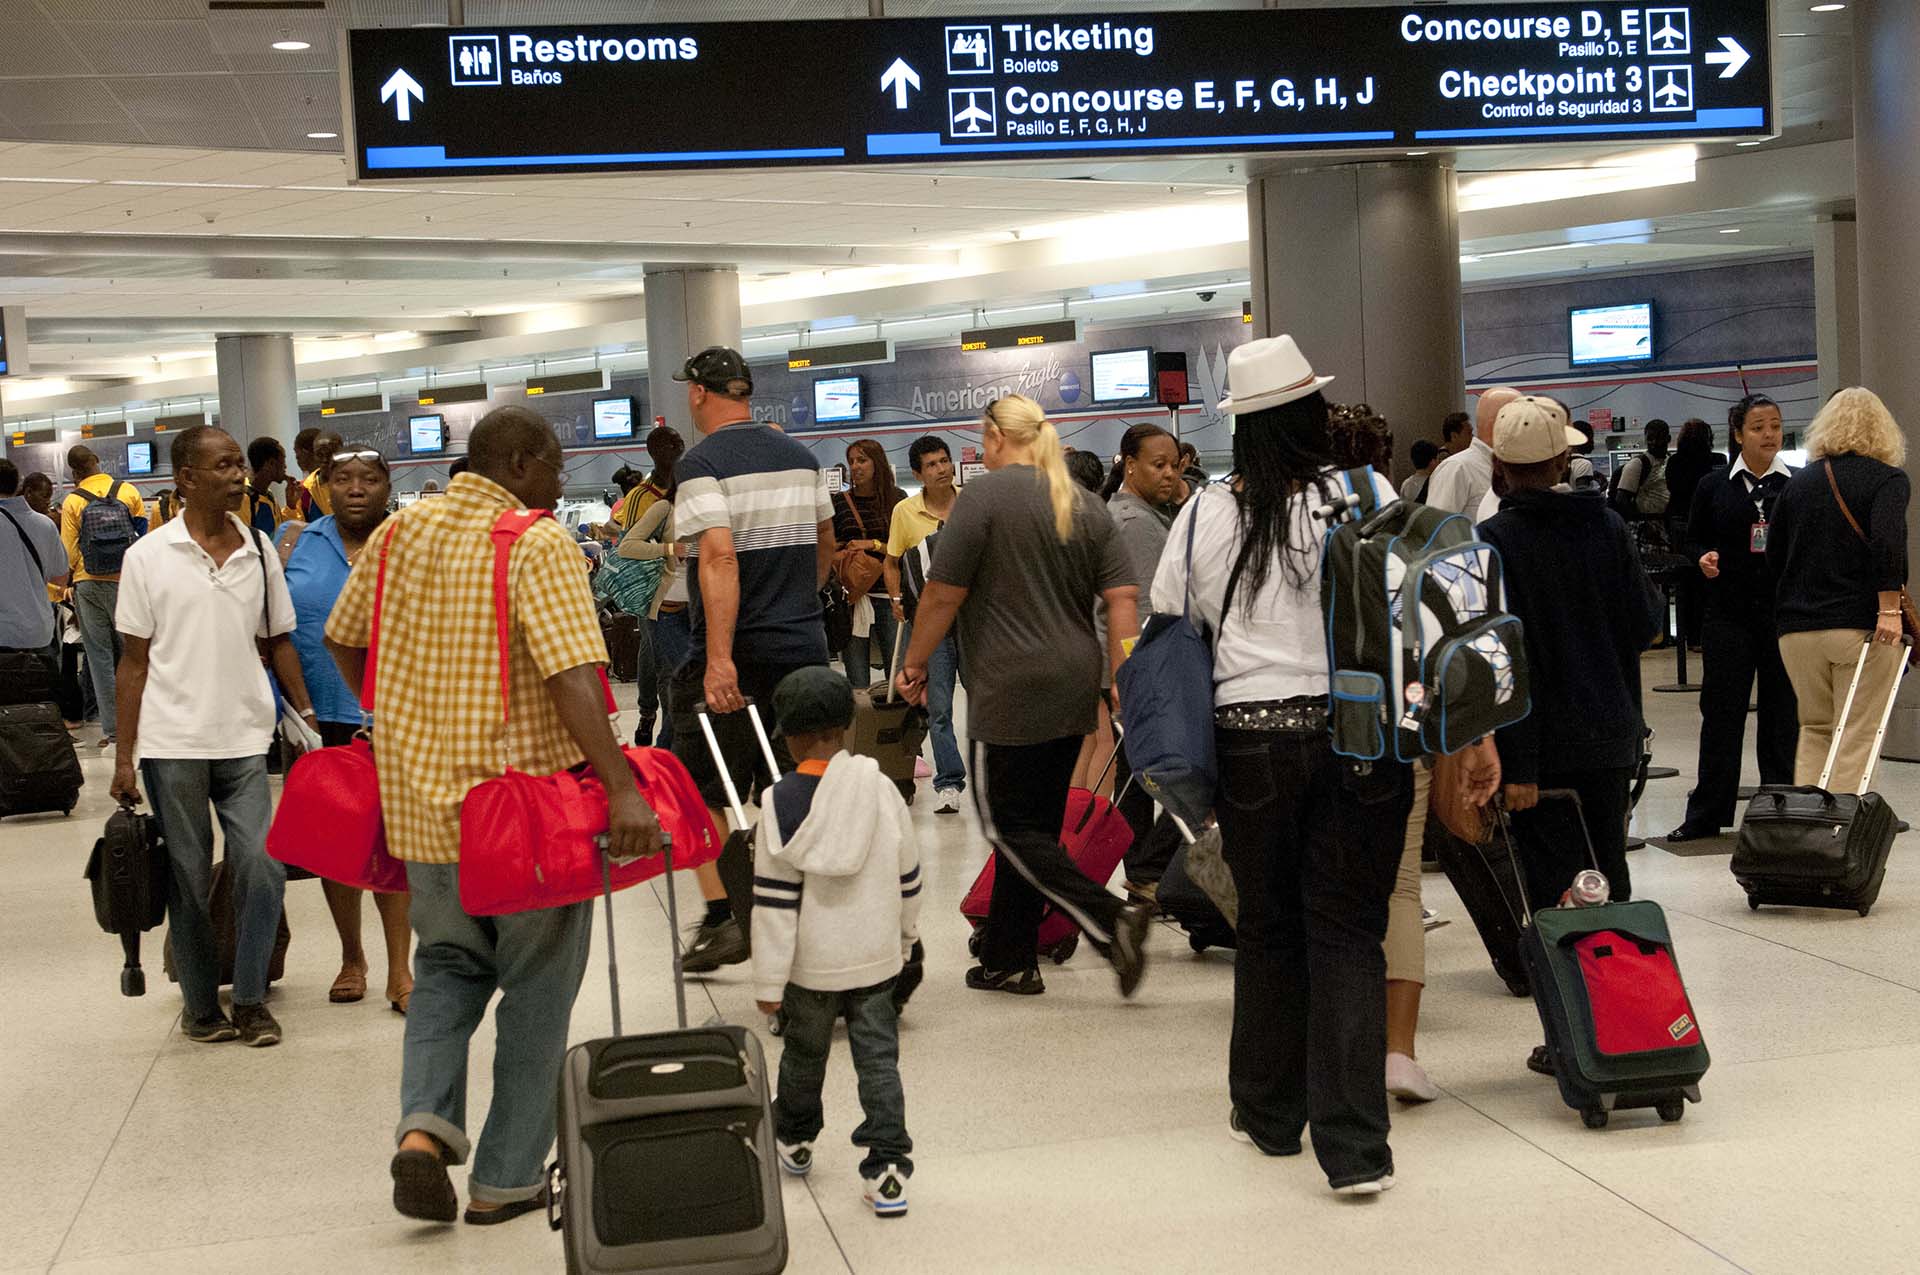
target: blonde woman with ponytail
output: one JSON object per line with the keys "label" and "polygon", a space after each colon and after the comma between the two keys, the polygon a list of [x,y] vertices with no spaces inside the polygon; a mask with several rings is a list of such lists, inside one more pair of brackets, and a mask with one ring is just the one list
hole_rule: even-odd
{"label": "blonde woman with ponytail", "polygon": [[[1057,432],[1038,403],[1021,395],[1006,395],[989,407],[980,426],[987,473],[968,483],[942,532],[897,681],[902,694],[915,703],[925,702],[928,662],[951,627],[958,627],[961,676],[969,692],[969,731],[975,807],[997,859],[990,912],[980,931],[979,964],[966,973],[969,988],[1030,996],[1045,991],[1038,969],[1037,928],[1049,904],[1073,919],[1115,966],[1122,996],[1131,996],[1143,977],[1150,908],[1121,901],[1078,871],[1060,844],[1068,791],[1082,739],[1096,725],[1102,667],[1117,669],[1137,628],[1135,568],[1098,496],[1071,481]],[[1092,608],[1097,597],[1107,603],[1108,629],[1104,652],[1095,634]]]}

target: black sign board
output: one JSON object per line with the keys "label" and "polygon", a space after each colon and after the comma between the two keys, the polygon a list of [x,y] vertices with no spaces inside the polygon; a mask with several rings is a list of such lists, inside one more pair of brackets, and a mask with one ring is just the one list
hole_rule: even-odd
{"label": "black sign board", "polygon": [[963,331],[960,335],[960,347],[963,352],[971,352],[1070,343],[1078,340],[1078,321],[1072,319],[993,328],[986,328]]}
{"label": "black sign board", "polygon": [[1597,140],[1660,141],[1767,134],[1773,130],[1767,0],[1659,4],[1590,2],[1309,9],[592,26],[352,30],[348,40],[355,171],[364,179],[795,165],[851,165],[1313,150],[1353,150]]}
{"label": "black sign board", "polygon": [[152,424],[156,432],[178,431],[210,424],[212,419],[210,413],[200,412],[157,417]]}
{"label": "black sign board", "polygon": [[324,418],[360,414],[381,413],[389,410],[389,397],[385,394],[365,395],[329,398],[321,400],[318,413]]}
{"label": "black sign board", "polygon": [[549,395],[582,392],[602,392],[609,388],[608,374],[603,368],[588,372],[561,374],[542,374],[528,377],[525,386],[525,393],[530,396]]}
{"label": "black sign board", "polygon": [[884,340],[877,340],[813,346],[790,349],[787,356],[787,367],[789,371],[857,366],[892,362],[894,358],[893,342]]}
{"label": "black sign board", "polygon": [[486,401],[490,395],[490,387],[484,382],[461,385],[445,385],[426,388],[419,393],[416,401],[422,406],[429,406]]}

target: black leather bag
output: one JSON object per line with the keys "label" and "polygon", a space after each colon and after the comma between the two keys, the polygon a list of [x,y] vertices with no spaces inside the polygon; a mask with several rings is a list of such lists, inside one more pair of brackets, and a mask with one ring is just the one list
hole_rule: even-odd
{"label": "black leather bag", "polygon": [[[1819,785],[1762,787],[1747,805],[1730,869],[1746,893],[1750,908],[1757,910],[1763,903],[1855,910],[1865,918],[1880,892],[1896,829],[1896,815],[1882,796],[1868,790],[1878,752],[1878,736],[1856,793],[1835,793],[1826,789],[1849,718],[1860,676],[1872,645],[1864,647]],[[1907,666],[1903,660],[1879,720],[1883,732]]]}
{"label": "black leather bag", "polygon": [[120,937],[125,958],[121,976],[122,995],[137,996],[145,993],[145,977],[140,962],[141,933],[159,925],[164,919],[171,866],[157,820],[123,805],[108,818],[102,837],[97,840],[86,870],[96,919],[102,930]]}

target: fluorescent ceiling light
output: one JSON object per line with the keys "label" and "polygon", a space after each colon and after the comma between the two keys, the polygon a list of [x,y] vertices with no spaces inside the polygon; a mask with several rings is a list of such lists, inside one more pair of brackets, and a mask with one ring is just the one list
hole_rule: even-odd
{"label": "fluorescent ceiling light", "polygon": [[1567,243],[1560,243],[1513,249],[1486,251],[1475,254],[1465,254],[1460,259],[1462,264],[1491,259],[1559,251],[1573,249],[1595,247],[1590,241],[1576,241]]}
{"label": "fluorescent ceiling light", "polygon": [[311,47],[310,42],[288,38],[276,41],[271,46],[274,50],[288,52],[305,51]]}
{"label": "fluorescent ceiling light", "polygon": [[1736,147],[1745,148],[1757,147],[1763,144],[1758,140],[1749,140],[1736,143]]}
{"label": "fluorescent ceiling light", "polygon": [[1810,6],[1810,12],[1817,13],[1829,13],[1843,10],[1847,7],[1845,3],[1820,3]]}
{"label": "fluorescent ceiling light", "polygon": [[1413,150],[1405,153],[1407,157],[1422,157],[1430,154],[1432,152],[1425,150]]}
{"label": "fluorescent ceiling light", "polygon": [[1741,228],[1735,227],[1721,228],[1718,232],[1724,235],[1737,234],[1741,233]]}
{"label": "fluorescent ceiling light", "polygon": [[337,132],[329,131],[315,131],[306,133],[306,137],[311,140],[324,140],[335,139],[339,136]]}
{"label": "fluorescent ceiling light", "polygon": [[1459,207],[1462,212],[1531,204],[1694,182],[1697,147],[1687,144],[1626,152],[1599,158],[1585,166],[1491,173],[1458,180]]}

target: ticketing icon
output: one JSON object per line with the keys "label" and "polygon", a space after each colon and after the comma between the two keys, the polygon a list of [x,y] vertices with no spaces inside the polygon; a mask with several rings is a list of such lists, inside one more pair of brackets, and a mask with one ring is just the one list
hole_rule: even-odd
{"label": "ticketing icon", "polygon": [[1670,113],[1689,112],[1693,110],[1693,68],[1689,65],[1656,65],[1648,67],[1649,109],[1656,113]]}
{"label": "ticketing icon", "polygon": [[997,136],[997,121],[994,89],[988,87],[949,89],[950,128],[949,135],[956,138],[976,138]]}
{"label": "ticketing icon", "polygon": [[950,75],[991,74],[994,68],[993,36],[991,27],[984,25],[946,26],[947,69]]}
{"label": "ticketing icon", "polygon": [[1644,29],[1647,33],[1647,48],[1649,53],[1664,56],[1686,55],[1690,53],[1690,14],[1687,8],[1651,8],[1644,11]]}
{"label": "ticketing icon", "polygon": [[502,83],[498,36],[457,35],[449,37],[450,83],[454,86],[497,86]]}

